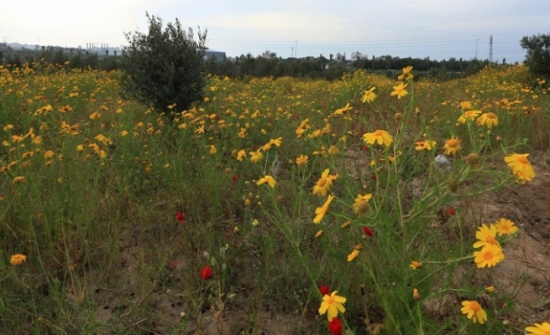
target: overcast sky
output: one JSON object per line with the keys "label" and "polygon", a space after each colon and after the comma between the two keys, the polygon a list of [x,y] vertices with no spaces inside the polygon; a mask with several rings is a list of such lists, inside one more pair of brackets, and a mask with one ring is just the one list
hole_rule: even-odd
{"label": "overcast sky", "polygon": [[518,44],[521,37],[539,34],[550,34],[550,0],[345,0],[251,0],[239,1],[217,0],[42,0],[0,0],[0,42],[51,45],[86,48],[87,43],[107,44],[111,47],[127,45],[124,33],[137,30],[147,32],[146,12],[158,16],[166,23],[178,18],[184,27],[208,29],[207,45],[211,50],[225,51],[229,57],[250,53],[255,56],[269,50],[284,58],[293,56],[302,57],[346,53],[347,58],[357,51],[369,57],[387,55],[402,57],[427,57],[440,60],[452,57],[467,59],[489,59],[490,36],[494,36],[492,59],[499,62],[505,57],[508,63],[523,60],[526,52]]}

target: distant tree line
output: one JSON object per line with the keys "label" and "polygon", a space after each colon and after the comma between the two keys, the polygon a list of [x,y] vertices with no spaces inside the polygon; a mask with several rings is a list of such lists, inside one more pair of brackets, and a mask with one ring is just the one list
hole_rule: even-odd
{"label": "distant tree line", "polygon": [[[237,78],[252,77],[279,77],[286,76],[308,78],[322,78],[330,80],[340,79],[344,73],[360,69],[364,69],[393,77],[393,71],[398,71],[407,66],[413,66],[417,77],[427,76],[433,79],[451,79],[468,75],[475,73],[490,63],[486,60],[466,60],[451,58],[447,60],[438,61],[427,58],[402,58],[389,56],[369,57],[358,52],[352,54],[349,59],[343,54],[316,57],[290,58],[285,59],[278,57],[275,52],[266,51],[255,57],[249,54],[227,59],[221,62],[212,59],[206,60],[206,72],[215,75]],[[121,54],[109,54],[108,50],[100,52],[77,49],[45,46],[35,49],[12,50],[9,46],[0,45],[0,58],[3,64],[15,67],[20,67],[25,63],[31,64],[40,60],[57,65],[64,65],[67,69],[84,68],[111,70],[120,69]]]}
{"label": "distant tree line", "polygon": [[24,48],[20,50],[15,50],[7,45],[0,43],[0,64],[8,66],[20,68],[26,63],[31,65],[39,61],[44,61],[50,64],[66,66],[68,69],[81,68],[86,68],[110,70],[118,69],[118,59],[116,54],[109,54],[109,50],[99,51],[92,51],[73,48],[67,48],[48,46],[39,46],[35,49],[28,49]]}
{"label": "distant tree line", "polygon": [[[378,56],[368,56],[359,52],[354,52],[348,57],[344,54],[314,57],[294,58],[283,59],[271,51],[266,51],[255,57],[251,53],[234,58],[229,58],[221,62],[212,59],[206,60],[206,72],[214,75],[238,78],[251,77],[280,77],[284,76],[327,79],[334,80],[341,78],[344,73],[360,69],[364,69],[393,77],[395,71],[399,71],[406,66],[412,66],[415,70],[415,79],[424,77],[434,80],[447,80],[471,75],[491,64],[488,60],[453,58],[446,60],[433,60],[428,57],[424,58],[401,58],[388,55]],[[25,63],[31,63],[42,60],[55,64],[64,65],[69,69],[76,68],[88,68],[110,70],[120,69],[120,55],[110,54],[108,50],[103,54],[86,50],[44,46],[33,49],[13,50],[7,45],[0,43],[0,64],[20,67]],[[520,44],[527,52],[526,58],[524,62],[534,76],[550,79],[550,34],[542,35],[524,36]],[[506,66],[506,58],[498,62]]]}
{"label": "distant tree line", "polygon": [[228,59],[222,62],[217,62],[213,59],[207,60],[207,69],[209,73],[221,76],[238,77],[280,77],[284,76],[299,77],[322,78],[332,80],[341,78],[344,73],[360,69],[364,69],[393,77],[395,71],[400,71],[407,66],[414,66],[415,73],[435,79],[451,79],[468,75],[475,73],[491,63],[487,60],[465,60],[452,58],[440,61],[435,60],[415,58],[402,58],[389,56],[373,57],[369,58],[359,53],[353,53],[351,58],[347,59],[345,54],[329,55],[329,59],[321,55],[317,57],[291,58],[286,59],[278,58],[276,54],[270,51],[266,51],[255,58],[250,54],[240,56],[234,59]]}

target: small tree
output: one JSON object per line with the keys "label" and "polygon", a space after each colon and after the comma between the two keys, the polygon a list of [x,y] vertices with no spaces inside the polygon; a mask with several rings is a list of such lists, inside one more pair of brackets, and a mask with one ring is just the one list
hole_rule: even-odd
{"label": "small tree", "polygon": [[525,63],[529,68],[530,72],[536,76],[544,77],[550,80],[550,35],[540,35],[526,36],[521,39],[521,47],[527,50],[527,54],[525,59]]}
{"label": "small tree", "polygon": [[199,28],[198,41],[193,40],[194,34],[190,27],[187,32],[182,30],[180,22],[176,19],[175,23],[168,23],[164,31],[161,19],[146,13],[149,23],[149,31],[147,35],[139,32],[125,33],[130,46],[124,47],[120,65],[122,72],[121,85],[124,93],[149,106],[155,107],[159,111],[165,111],[169,105],[175,104],[179,110],[186,109],[194,102],[203,99],[205,80],[205,66],[204,55],[206,36],[207,32],[202,33]]}

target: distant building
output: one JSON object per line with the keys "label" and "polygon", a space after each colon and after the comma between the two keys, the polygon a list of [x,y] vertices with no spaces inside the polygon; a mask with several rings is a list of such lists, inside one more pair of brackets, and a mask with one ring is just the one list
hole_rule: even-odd
{"label": "distant building", "polygon": [[216,62],[222,62],[226,60],[226,53],[221,51],[207,50],[205,50],[204,55],[205,60],[209,60],[212,59]]}

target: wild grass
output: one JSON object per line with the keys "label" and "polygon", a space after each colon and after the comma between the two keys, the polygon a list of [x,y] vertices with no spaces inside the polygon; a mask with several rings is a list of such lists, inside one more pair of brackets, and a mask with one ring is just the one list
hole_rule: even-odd
{"label": "wild grass", "polygon": [[[118,72],[67,70],[44,65],[40,68],[0,68],[0,168],[0,328],[12,334],[155,334],[198,333],[259,334],[263,331],[302,334],[327,333],[327,316],[318,313],[322,298],[319,288],[323,284],[347,299],[344,313],[337,315],[344,328],[356,334],[489,334],[518,333],[525,325],[500,321],[513,310],[513,300],[503,307],[506,291],[489,295],[472,277],[478,269],[472,259],[476,229],[483,223],[459,206],[483,193],[517,183],[503,160],[504,155],[549,150],[549,90],[528,87],[527,71],[522,67],[488,68],[476,76],[444,83],[406,81],[409,94],[400,99],[390,95],[398,81],[359,71],[334,82],[288,78],[239,80],[209,77],[206,99],[190,111],[169,106],[176,117],[172,119],[119,96]],[[497,114],[499,124],[490,129],[473,121],[458,123],[464,101],[470,101],[473,109]],[[459,311],[463,300],[478,300],[489,316],[485,325],[475,324]],[[434,160],[450,137],[460,138],[461,149],[449,157],[450,166],[439,167]],[[384,129],[393,137],[390,145],[365,143],[363,135]],[[336,177],[321,197],[312,193],[324,170]],[[329,195],[334,197],[319,224],[312,222]],[[365,91],[374,87],[378,97],[370,103],[360,101]],[[436,141],[431,150],[416,150],[418,141]],[[21,265],[9,264],[15,253],[27,256]],[[277,185],[256,184],[264,176],[272,176]],[[468,269],[462,279],[456,279],[457,266]],[[296,157],[308,155],[307,164],[297,165]],[[373,197],[360,204],[356,197],[369,194]],[[423,263],[416,271],[410,267],[412,260]],[[207,266],[213,271],[211,277],[200,271]],[[360,252],[352,261],[347,258],[355,251]]]}

